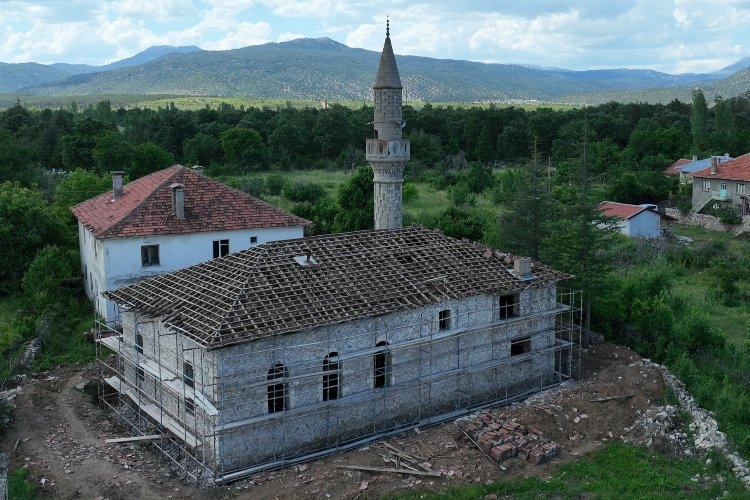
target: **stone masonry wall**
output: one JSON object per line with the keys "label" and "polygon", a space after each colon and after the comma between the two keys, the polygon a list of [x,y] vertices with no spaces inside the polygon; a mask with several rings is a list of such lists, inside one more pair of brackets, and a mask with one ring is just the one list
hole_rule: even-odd
{"label": "stone masonry wall", "polygon": [[715,217],[710,215],[693,213],[683,214],[677,209],[671,208],[667,208],[665,211],[667,215],[671,216],[677,219],[678,223],[688,225],[701,227],[712,230],[730,232],[735,235],[750,231],[750,215],[746,215],[742,217],[743,221],[742,224],[735,226],[728,226]]}

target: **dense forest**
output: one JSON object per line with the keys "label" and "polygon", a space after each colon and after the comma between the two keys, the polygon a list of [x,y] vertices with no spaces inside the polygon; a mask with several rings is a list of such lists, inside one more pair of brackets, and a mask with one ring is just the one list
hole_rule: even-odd
{"label": "dense forest", "polygon": [[[667,241],[656,246],[626,240],[594,207],[602,200],[676,205],[688,210],[689,190],[661,173],[678,158],[722,154],[737,156],[750,152],[750,96],[709,101],[696,90],[691,103],[674,101],[666,105],[612,103],[576,109],[501,107],[404,106],[405,134],[411,142],[411,159],[406,167],[404,191],[405,224],[416,223],[511,252],[528,255],[575,275],[572,285],[583,290],[586,333],[595,330],[673,368],[705,408],[712,409],[737,448],[750,457],[750,334],[749,244],[723,235],[705,235],[691,248]],[[90,324],[93,313],[82,294],[75,223],[68,208],[111,188],[110,171],[121,170],[131,180],[176,163],[205,166],[207,175],[277,204],[313,221],[312,234],[372,228],[372,175],[364,160],[364,140],[372,135],[372,106],[350,107],[334,104],[321,107],[236,107],[228,104],[191,111],[175,107],[116,109],[107,101],[83,108],[31,110],[20,102],[0,113],[0,348],[5,354],[0,378],[7,381],[30,338],[43,339],[41,365],[90,357],[92,349],[70,336]],[[341,181],[332,187],[323,182],[326,172],[339,173]]]}

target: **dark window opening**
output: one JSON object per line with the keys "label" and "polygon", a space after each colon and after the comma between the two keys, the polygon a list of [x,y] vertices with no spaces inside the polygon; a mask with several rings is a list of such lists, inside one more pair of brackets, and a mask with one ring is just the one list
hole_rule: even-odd
{"label": "dark window opening", "polygon": [[515,308],[517,304],[518,300],[518,296],[511,294],[509,295],[503,295],[499,297],[499,303],[500,319],[507,319],[516,316],[516,312]]}
{"label": "dark window opening", "polygon": [[138,387],[141,387],[143,382],[145,378],[145,373],[143,368],[139,367],[137,369],[137,383]]}
{"label": "dark window opening", "polygon": [[[390,366],[390,353],[385,349],[375,352],[374,359],[374,388],[379,388],[388,387],[390,384],[389,378]],[[377,347],[385,347],[389,344],[385,341],[381,341],[376,344]]]}
{"label": "dark window opening", "polygon": [[522,337],[511,341],[511,356],[515,356],[531,352],[531,337]]}
{"label": "dark window opening", "polygon": [[442,331],[447,330],[451,328],[451,311],[448,309],[439,312],[439,330]]}
{"label": "dark window opening", "polygon": [[259,241],[258,240],[257,236],[251,236],[250,239],[250,244],[255,244]]}
{"label": "dark window opening", "polygon": [[141,250],[142,266],[152,266],[159,265],[159,245],[142,245]]}
{"label": "dark window opening", "polygon": [[[194,373],[192,364],[188,361],[184,361],[183,366],[183,382],[186,388],[194,389],[195,386],[194,381]],[[194,414],[194,410],[195,408],[192,393],[193,392],[186,389],[185,402],[185,409],[186,413],[191,415]]]}
{"label": "dark window opening", "polygon": [[135,348],[137,353],[142,354],[143,354],[144,350],[143,349],[143,338],[141,334],[136,332],[135,337]]}
{"label": "dark window opening", "polygon": [[287,391],[288,393],[287,384],[284,380],[288,375],[286,367],[281,363],[277,363],[268,371],[267,380],[274,381],[267,386],[268,400],[268,412],[271,413],[281,412],[287,410]]}
{"label": "dark window opening", "polygon": [[224,239],[222,240],[217,240],[213,241],[213,257],[215,258],[222,257],[229,254],[229,239]]}
{"label": "dark window opening", "polygon": [[330,352],[323,361],[323,369],[324,373],[323,378],[323,400],[326,401],[339,399],[340,395],[339,386],[340,382],[339,377],[339,363],[336,361],[331,361],[331,358],[338,358],[338,352]]}

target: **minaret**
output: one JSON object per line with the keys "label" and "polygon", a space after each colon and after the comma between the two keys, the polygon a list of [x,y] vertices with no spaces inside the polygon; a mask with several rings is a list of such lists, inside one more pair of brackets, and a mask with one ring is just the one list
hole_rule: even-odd
{"label": "minaret", "polygon": [[366,140],[366,158],[374,171],[374,229],[392,229],[402,227],[402,190],[404,165],[410,159],[410,141],[402,139],[402,129],[405,124],[402,118],[402,86],[389,35],[389,22],[388,20],[385,41],[373,87],[374,95],[374,120],[375,138]]}

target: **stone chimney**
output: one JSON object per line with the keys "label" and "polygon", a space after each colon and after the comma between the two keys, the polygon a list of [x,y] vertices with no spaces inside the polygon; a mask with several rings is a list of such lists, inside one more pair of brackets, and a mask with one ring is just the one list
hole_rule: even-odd
{"label": "stone chimney", "polygon": [[198,165],[194,165],[192,168],[193,171],[199,175],[203,176],[204,174],[205,167]]}
{"label": "stone chimney", "polygon": [[523,257],[514,259],[514,271],[517,277],[521,277],[526,276],[531,274],[531,259],[527,257]]}
{"label": "stone chimney", "polygon": [[710,174],[712,175],[716,175],[717,171],[718,159],[716,156],[712,156],[711,161],[711,167]]}
{"label": "stone chimney", "polygon": [[173,213],[177,219],[185,219],[184,202],[184,185],[177,183],[173,183],[170,187],[172,191],[172,205]]}
{"label": "stone chimney", "polygon": [[111,171],[113,186],[113,201],[123,196],[123,177],[124,171]]}
{"label": "stone chimney", "polygon": [[695,163],[698,159],[697,155],[695,154],[693,155],[692,156],[692,162]]}

